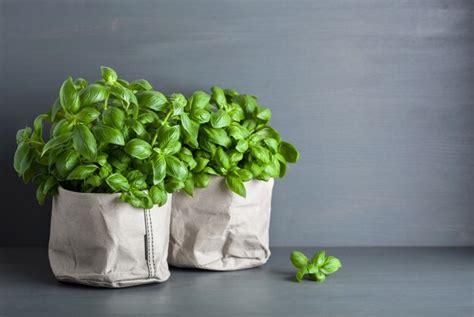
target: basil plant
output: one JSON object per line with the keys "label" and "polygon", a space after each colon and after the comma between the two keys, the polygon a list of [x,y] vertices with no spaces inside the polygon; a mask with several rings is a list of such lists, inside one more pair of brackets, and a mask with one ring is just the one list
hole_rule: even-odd
{"label": "basil plant", "polygon": [[192,195],[194,187],[207,187],[210,175],[225,176],[227,188],[244,197],[246,193],[244,182],[254,179],[266,181],[272,178],[276,178],[285,176],[288,163],[295,163],[299,158],[299,153],[293,145],[282,140],[279,133],[269,125],[271,110],[260,105],[255,96],[240,94],[231,89],[226,90],[213,86],[210,95],[201,91],[195,92],[188,100],[183,112],[180,116],[180,122],[182,130],[181,137],[184,147],[178,155],[183,161],[187,162],[190,172],[185,182],[184,189],[188,194]]}
{"label": "basil plant", "polygon": [[[18,131],[16,139],[18,145],[14,157],[14,168],[25,182],[33,182],[38,185],[36,194],[38,202],[42,204],[48,194],[55,195],[58,186],[75,191],[89,193],[121,193],[121,200],[140,208],[150,208],[156,204],[161,206],[166,203],[168,194],[182,189],[188,179],[188,164],[185,156],[191,152],[181,146],[181,127],[187,125],[181,118],[188,101],[182,94],[173,94],[168,97],[154,90],[148,81],[141,79],[130,83],[118,77],[113,68],[101,67],[102,79],[92,84],[81,78],[74,80],[69,77],[61,86],[58,98],[48,113],[39,115],[35,120],[32,128],[27,127]],[[46,125],[50,132],[45,136]]]}

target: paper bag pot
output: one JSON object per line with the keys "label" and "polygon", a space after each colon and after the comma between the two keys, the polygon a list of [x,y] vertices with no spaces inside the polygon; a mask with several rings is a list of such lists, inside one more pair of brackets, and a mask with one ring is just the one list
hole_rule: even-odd
{"label": "paper bag pot", "polygon": [[179,267],[197,268],[211,270],[226,271],[250,268],[260,266],[266,263],[270,256],[269,243],[269,232],[273,178],[267,182],[254,180],[245,183],[247,194],[246,199],[232,192],[227,188],[223,177],[211,177],[208,188],[195,189],[193,197],[181,192],[173,195],[170,236],[170,246],[168,260],[170,264]]}
{"label": "paper bag pot", "polygon": [[166,281],[170,277],[167,261],[171,204],[171,195],[167,204],[161,207],[155,206],[151,209],[140,209],[119,200],[120,194],[100,194],[75,192],[59,188],[59,192],[53,199],[49,247],[49,259],[52,270],[57,280],[67,282],[78,283],[92,286],[118,288]]}

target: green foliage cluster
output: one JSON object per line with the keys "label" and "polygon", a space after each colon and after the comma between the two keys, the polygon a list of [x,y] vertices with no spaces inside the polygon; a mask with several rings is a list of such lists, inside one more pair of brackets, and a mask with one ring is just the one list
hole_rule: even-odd
{"label": "green foliage cluster", "polygon": [[[178,93],[167,96],[153,88],[149,82],[143,79],[130,82],[119,78],[114,70],[108,67],[101,67],[102,79],[92,84],[81,78],[74,80],[70,77],[62,84],[58,98],[48,113],[37,116],[32,128],[28,127],[17,131],[17,148],[14,158],[14,168],[25,182],[37,183],[37,200],[42,204],[48,194],[55,194],[59,185],[70,190],[89,193],[121,193],[121,199],[137,207],[146,208],[166,203],[168,194],[182,190],[191,195],[195,187],[202,188],[207,186],[211,175],[225,176],[228,188],[242,196],[246,195],[244,182],[253,179],[265,180],[285,176],[287,164],[296,162],[300,155],[294,146],[281,140],[279,133],[268,125],[271,115],[270,109],[260,106],[255,96],[237,94],[236,90],[223,90],[218,87],[211,87],[211,95],[198,90],[189,99]],[[45,138],[45,127],[49,125],[49,135]]]}
{"label": "green foliage cluster", "polygon": [[299,251],[293,251],[290,256],[290,259],[292,263],[298,270],[296,274],[296,281],[301,282],[306,275],[310,276],[316,281],[322,283],[326,280],[326,276],[335,272],[342,267],[341,261],[333,256],[326,256],[325,251],[320,251],[314,254],[310,262],[307,256],[303,253]]}

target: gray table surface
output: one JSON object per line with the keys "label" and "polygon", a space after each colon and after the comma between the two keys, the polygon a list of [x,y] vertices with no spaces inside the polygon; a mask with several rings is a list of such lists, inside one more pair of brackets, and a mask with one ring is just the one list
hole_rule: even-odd
{"label": "gray table surface", "polygon": [[[321,285],[308,280],[300,284],[294,282],[293,271],[288,259],[291,248],[272,248],[273,254],[268,264],[256,269],[224,273],[203,271],[172,269],[172,275],[168,283],[122,289],[97,289],[56,282],[49,268],[46,249],[39,247],[1,247],[0,252],[0,316],[183,316],[474,316],[474,248],[327,248],[328,253],[340,257],[344,267]],[[308,253],[315,250],[302,249]]]}

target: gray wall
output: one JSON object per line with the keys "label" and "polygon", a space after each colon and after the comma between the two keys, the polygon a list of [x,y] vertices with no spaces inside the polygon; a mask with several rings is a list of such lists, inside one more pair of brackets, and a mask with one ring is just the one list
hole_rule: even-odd
{"label": "gray wall", "polygon": [[33,187],[23,185],[12,169],[15,131],[32,121],[36,114],[46,111],[56,97],[60,85],[67,75],[97,79],[100,64],[112,66],[126,79],[147,78],[159,89],[167,93],[178,91],[186,93],[216,84],[261,96],[262,102],[274,109],[273,125],[301,149],[301,163],[292,167],[286,179],[278,181],[274,194],[271,239],[273,245],[337,246],[396,245],[474,245],[474,0],[375,1],[367,0],[337,1],[276,0],[272,1],[239,0],[171,1],[76,1],[0,0],[1,132],[1,192],[0,244],[45,244],[48,238],[49,206],[37,207]]}

